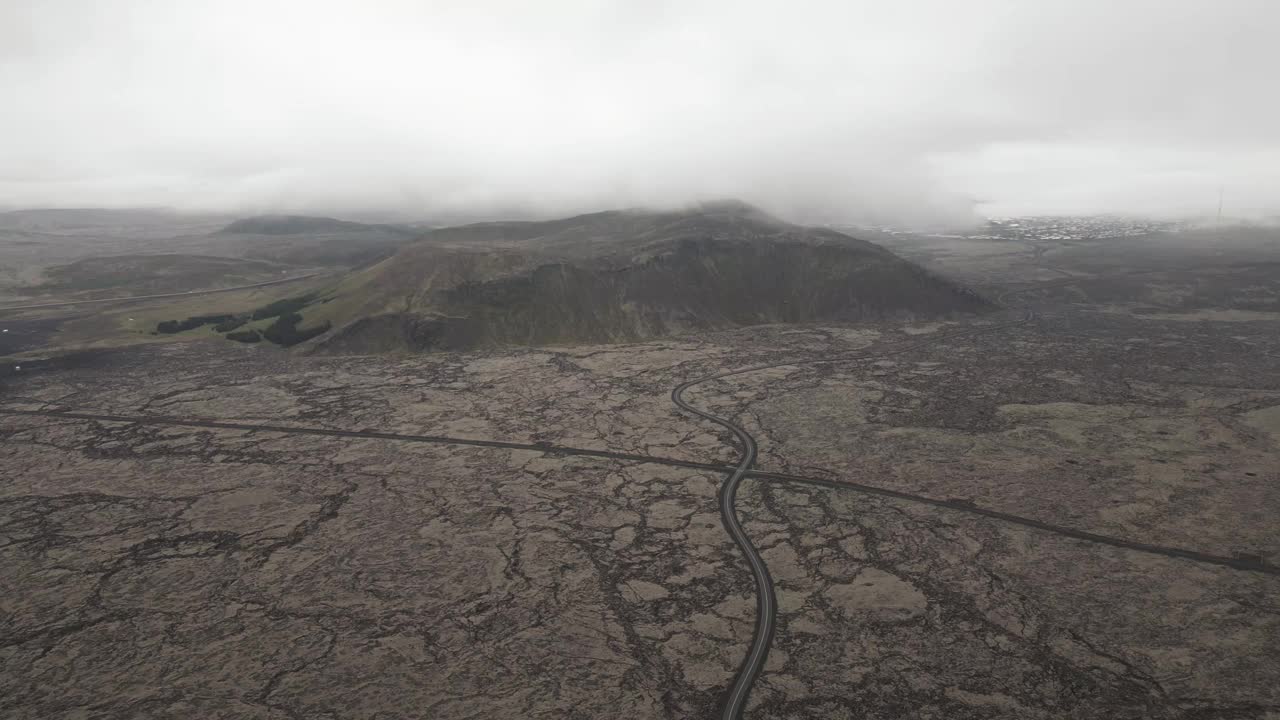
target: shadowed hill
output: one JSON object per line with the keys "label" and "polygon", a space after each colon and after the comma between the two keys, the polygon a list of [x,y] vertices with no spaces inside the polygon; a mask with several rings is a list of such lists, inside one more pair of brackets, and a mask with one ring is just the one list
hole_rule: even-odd
{"label": "shadowed hill", "polygon": [[420,235],[421,231],[392,225],[359,223],[324,217],[285,215],[267,215],[236,220],[210,236],[214,246],[224,253],[250,258],[305,266],[330,265],[349,266],[365,264],[389,256],[398,248]]}
{"label": "shadowed hill", "polygon": [[288,215],[266,215],[235,220],[220,231],[229,234],[286,235],[309,233],[326,233],[359,232],[374,230],[386,230],[404,232],[393,226],[379,224],[375,225],[336,219],[327,217]]}
{"label": "shadowed hill", "polygon": [[742,204],[723,203],[681,212],[614,211],[545,222],[487,223],[433,231],[384,261],[348,277],[302,313],[308,326],[329,322],[336,329],[317,342],[317,349],[333,352],[456,349],[490,345],[631,341],[667,335],[756,324],[859,320],[891,316],[934,317],[987,310],[990,304],[972,292],[931,274],[877,246],[830,230],[792,226]]}
{"label": "shadowed hill", "polygon": [[124,255],[86,258],[44,270],[45,284],[27,289],[36,294],[87,292],[105,296],[173,292],[222,286],[241,285],[277,279],[287,271],[285,267],[266,262],[232,258],[170,253],[150,255]]}

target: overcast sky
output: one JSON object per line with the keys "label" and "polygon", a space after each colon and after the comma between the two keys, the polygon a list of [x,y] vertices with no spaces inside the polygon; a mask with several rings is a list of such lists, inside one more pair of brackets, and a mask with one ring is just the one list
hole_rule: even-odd
{"label": "overcast sky", "polygon": [[0,206],[167,205],[196,208],[320,211],[398,210],[426,218],[434,212],[526,208],[552,212],[733,197],[809,218],[853,219],[879,214],[901,219],[966,215],[1056,212],[1212,213],[1223,185],[1229,214],[1280,213],[1280,1],[1260,0],[366,0],[0,0]]}

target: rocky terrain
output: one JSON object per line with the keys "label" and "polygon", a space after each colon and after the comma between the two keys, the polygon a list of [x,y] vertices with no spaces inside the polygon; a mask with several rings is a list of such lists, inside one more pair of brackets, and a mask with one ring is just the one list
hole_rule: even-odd
{"label": "rocky terrain", "polygon": [[396,356],[318,356],[210,339],[89,352],[0,371],[0,579],[0,709],[5,717],[600,717],[677,718],[714,716],[752,641],[757,599],[751,575],[723,527],[716,495],[738,453],[731,435],[675,409],[668,394],[678,383],[731,368],[768,367],[696,386],[685,398],[746,428],[759,443],[759,460],[740,490],[735,509],[772,575],[778,626],[747,707],[747,718],[1169,718],[1271,720],[1280,716],[1280,552],[1275,517],[1280,507],[1280,320],[1264,308],[1240,315],[1271,286],[1256,264],[1171,268],[1082,266],[1063,250],[1030,246],[1013,262],[971,266],[1012,309],[962,318],[772,323],[627,344],[579,344]]}

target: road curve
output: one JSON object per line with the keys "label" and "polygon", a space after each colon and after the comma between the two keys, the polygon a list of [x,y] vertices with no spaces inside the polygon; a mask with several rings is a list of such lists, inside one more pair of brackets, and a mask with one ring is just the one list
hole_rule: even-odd
{"label": "road curve", "polygon": [[1022,321],[952,333],[902,347],[895,351],[875,354],[805,361],[785,361],[722,372],[687,381],[675,387],[671,393],[672,402],[685,411],[725,428],[734,434],[740,447],[740,457],[718,495],[722,524],[746,559],[756,584],[757,605],[755,626],[750,647],[723,702],[721,720],[741,720],[750,692],[766,661],[776,625],[777,601],[772,579],[767,566],[747,535],[737,516],[735,503],[738,490],[744,477],[750,474],[758,454],[757,442],[745,429],[730,420],[694,407],[684,399],[684,393],[692,387],[715,380],[777,367],[838,362],[882,357],[905,352],[946,338],[983,332],[1029,321],[1033,316],[1029,314]]}
{"label": "road curve", "polygon": [[755,627],[751,647],[740,666],[732,686],[724,702],[721,716],[723,720],[736,720],[741,717],[751,689],[767,658],[776,622],[777,601],[771,576],[765,563],[748,537],[736,514],[735,503],[737,491],[743,479],[756,461],[758,448],[754,438],[741,427],[731,421],[696,408],[683,399],[684,391],[699,384],[736,374],[741,371],[731,371],[697,379],[680,384],[671,393],[671,400],[683,410],[728,429],[734,434],[740,444],[741,456],[728,479],[721,487],[719,501],[722,524],[747,560],[756,583],[757,606]]}
{"label": "road curve", "polygon": [[834,363],[885,357],[902,353],[949,338],[988,332],[1030,322],[1036,316],[1029,309],[1020,320],[952,332],[878,353],[813,360],[783,361],[722,372],[691,380],[676,386],[671,393],[672,402],[685,411],[728,429],[737,438],[741,454],[738,462],[719,492],[720,511],[723,525],[749,564],[757,589],[757,609],[755,627],[750,648],[722,705],[721,720],[741,720],[751,690],[766,661],[776,622],[777,601],[771,576],[765,563],[743,529],[735,509],[736,495],[743,478],[750,474],[758,453],[756,441],[745,429],[731,421],[692,406],[682,397],[688,389],[704,383],[733,376],[779,367]]}
{"label": "road curve", "polygon": [[319,276],[320,272],[239,286],[194,291],[95,299],[16,306],[0,307],[0,312],[74,306],[92,304],[123,303],[166,298],[198,296],[264,287],[299,281]]}

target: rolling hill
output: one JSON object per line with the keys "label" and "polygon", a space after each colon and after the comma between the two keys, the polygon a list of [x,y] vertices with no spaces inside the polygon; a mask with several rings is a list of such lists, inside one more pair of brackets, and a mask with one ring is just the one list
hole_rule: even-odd
{"label": "rolling hill", "polygon": [[68,264],[47,268],[44,272],[44,284],[26,289],[33,294],[57,294],[90,293],[93,297],[171,292],[250,284],[279,278],[288,269],[271,263],[233,258],[170,253],[150,255],[125,255],[85,258]]}
{"label": "rolling hill", "polygon": [[203,241],[204,245],[222,254],[301,266],[355,266],[378,260],[391,254],[398,248],[421,234],[419,230],[384,224],[368,224],[323,217],[270,215],[245,218],[232,222]]}
{"label": "rolling hill", "polygon": [[340,353],[461,349],[494,345],[623,342],[676,334],[765,323],[844,322],[892,316],[929,318],[988,310],[991,304],[979,296],[871,244],[834,231],[790,225],[740,203],[721,203],[678,212],[610,211],[545,222],[486,223],[432,231],[384,261],[355,272],[302,307],[300,327],[333,327],[310,345],[316,351]]}

